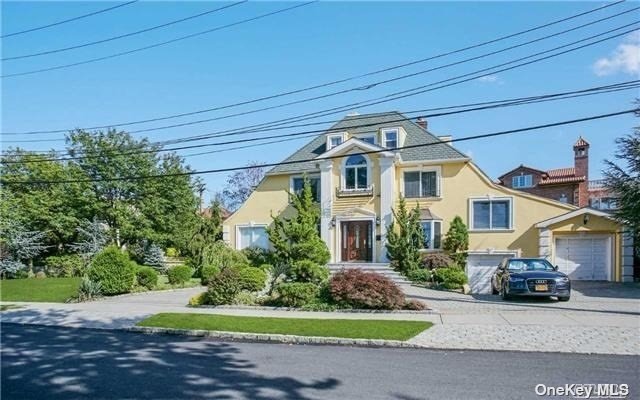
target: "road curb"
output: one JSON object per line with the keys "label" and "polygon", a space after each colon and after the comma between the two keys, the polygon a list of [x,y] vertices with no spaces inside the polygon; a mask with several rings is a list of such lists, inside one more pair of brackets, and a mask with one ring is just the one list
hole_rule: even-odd
{"label": "road curb", "polygon": [[424,346],[397,340],[367,339],[359,339],[328,337],[289,335],[277,334],[264,334],[218,331],[181,329],[133,326],[135,327],[125,328],[127,331],[147,334],[170,335],[174,335],[211,338],[232,341],[259,342],[312,345],[327,345],[356,347],[379,348],[385,347],[396,348],[419,348],[424,349]]}

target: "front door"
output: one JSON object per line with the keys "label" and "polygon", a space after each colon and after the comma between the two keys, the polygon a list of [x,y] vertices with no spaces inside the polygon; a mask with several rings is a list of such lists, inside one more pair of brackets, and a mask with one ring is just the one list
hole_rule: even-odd
{"label": "front door", "polygon": [[372,262],[372,221],[347,221],[341,223],[342,245],[342,261],[349,262],[355,262],[359,261],[364,262]]}

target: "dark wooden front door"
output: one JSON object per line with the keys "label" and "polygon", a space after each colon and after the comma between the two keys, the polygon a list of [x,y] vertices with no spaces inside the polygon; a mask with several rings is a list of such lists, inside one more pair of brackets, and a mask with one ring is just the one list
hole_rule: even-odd
{"label": "dark wooden front door", "polygon": [[364,261],[368,262],[372,261],[372,221],[348,221],[346,222],[342,222],[341,226],[342,244],[341,242],[342,252],[342,261]]}

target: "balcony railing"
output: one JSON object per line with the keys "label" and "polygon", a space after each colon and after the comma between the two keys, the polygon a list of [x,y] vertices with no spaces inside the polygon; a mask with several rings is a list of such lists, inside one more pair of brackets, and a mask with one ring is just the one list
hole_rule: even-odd
{"label": "balcony railing", "polygon": [[336,197],[340,198],[343,197],[365,197],[365,196],[369,197],[373,196],[374,190],[374,185],[371,185],[366,188],[360,189],[350,189],[336,188]]}
{"label": "balcony railing", "polygon": [[605,189],[605,180],[603,179],[599,179],[601,180],[590,180],[588,183],[588,189],[590,190],[594,190]]}

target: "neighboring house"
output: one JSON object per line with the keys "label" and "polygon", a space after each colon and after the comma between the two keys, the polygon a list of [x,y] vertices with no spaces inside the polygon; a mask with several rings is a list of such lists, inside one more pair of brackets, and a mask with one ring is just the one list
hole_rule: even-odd
{"label": "neighboring house", "polygon": [[589,181],[589,152],[590,144],[580,136],[573,146],[574,156],[574,166],[570,167],[548,170],[542,170],[522,165],[504,174],[498,178],[498,183],[506,187],[523,191],[580,207],[589,207],[605,211],[616,209],[616,198],[609,190],[605,188],[603,180]]}
{"label": "neighboring house", "polygon": [[[452,218],[459,214],[470,229],[470,243],[467,269],[474,292],[489,291],[489,276],[504,256],[545,256],[578,279],[628,280],[631,274],[626,256],[629,249],[622,250],[621,227],[606,214],[596,210],[584,209],[496,184],[465,155],[450,144],[451,137],[439,138],[426,131],[426,121],[412,122],[396,112],[355,116],[348,116],[298,150],[284,161],[291,162],[274,167],[242,206],[224,222],[223,232],[225,240],[237,249],[253,246],[268,247],[270,242],[264,229],[272,223],[271,215],[291,215],[293,210],[289,202],[287,191],[298,191],[302,186],[304,173],[310,178],[321,213],[320,234],[330,250],[332,263],[367,263],[387,261],[385,247],[386,230],[400,196],[406,197],[408,207],[420,206],[422,223],[426,236],[424,252],[439,251]],[[374,155],[359,153],[377,151]]]}

